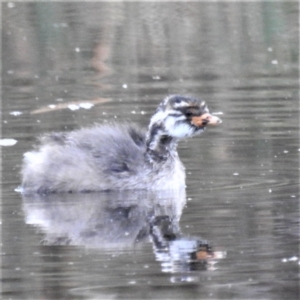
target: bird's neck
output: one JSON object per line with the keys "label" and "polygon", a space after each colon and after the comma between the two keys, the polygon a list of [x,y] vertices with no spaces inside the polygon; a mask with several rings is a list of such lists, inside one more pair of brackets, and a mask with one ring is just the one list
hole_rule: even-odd
{"label": "bird's neck", "polygon": [[146,141],[146,155],[150,162],[162,162],[167,160],[178,155],[177,152],[177,139],[173,138],[169,136],[163,131],[161,127],[154,124],[155,125],[150,125],[149,130],[147,134]]}

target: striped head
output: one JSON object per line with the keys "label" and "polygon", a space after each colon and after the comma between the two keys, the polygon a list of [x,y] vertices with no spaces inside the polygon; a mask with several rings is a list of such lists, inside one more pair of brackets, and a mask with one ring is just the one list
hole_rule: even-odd
{"label": "striped head", "polygon": [[219,118],[210,114],[205,102],[195,98],[177,95],[171,95],[164,99],[157,109],[151,120],[149,128],[159,128],[161,134],[178,139],[189,137],[202,132],[207,125],[216,125],[222,122]]}

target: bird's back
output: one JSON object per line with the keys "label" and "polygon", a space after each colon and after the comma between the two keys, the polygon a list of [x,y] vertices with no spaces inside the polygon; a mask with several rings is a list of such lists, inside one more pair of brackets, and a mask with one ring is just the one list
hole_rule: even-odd
{"label": "bird's back", "polygon": [[[111,124],[109,125],[97,125],[93,127],[82,129],[68,133],[55,133],[46,135],[41,138],[41,143],[36,151],[25,153],[24,163],[22,171],[23,177],[23,182],[22,186],[25,191],[51,192],[70,191],[88,191],[133,188],[144,188],[142,181],[136,182],[136,176],[142,175],[141,173],[145,168],[145,161],[144,157],[145,149],[145,132],[133,125],[126,124],[120,125]],[[142,186],[133,186],[138,183]]]}

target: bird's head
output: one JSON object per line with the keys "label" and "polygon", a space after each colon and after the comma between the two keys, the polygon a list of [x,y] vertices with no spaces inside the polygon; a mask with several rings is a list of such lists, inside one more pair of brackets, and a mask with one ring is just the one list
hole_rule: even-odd
{"label": "bird's head", "polygon": [[192,136],[200,133],[204,130],[206,126],[220,124],[222,121],[217,117],[210,114],[206,104],[204,101],[191,97],[176,95],[172,95],[165,98],[159,106],[151,119],[150,128],[155,131],[155,127],[159,130],[161,134],[168,136],[172,138],[179,139]]}

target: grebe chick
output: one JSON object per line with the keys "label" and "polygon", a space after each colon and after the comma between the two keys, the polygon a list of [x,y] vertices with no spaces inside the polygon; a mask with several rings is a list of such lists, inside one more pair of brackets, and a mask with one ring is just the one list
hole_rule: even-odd
{"label": "grebe chick", "polygon": [[113,190],[142,189],[154,190],[185,188],[185,169],[178,156],[177,149],[177,143],[181,139],[202,133],[207,125],[215,125],[222,122],[219,118],[210,114],[205,102],[195,98],[177,95],[173,95],[165,98],[152,117],[147,132],[140,130],[137,126],[130,124],[121,124],[99,125],[89,128],[85,128],[70,132],[54,133],[43,136],[40,140],[41,144],[33,151],[25,153],[22,171],[22,192],[27,193],[78,192]]}

